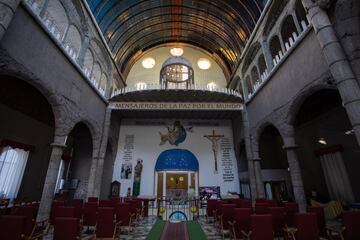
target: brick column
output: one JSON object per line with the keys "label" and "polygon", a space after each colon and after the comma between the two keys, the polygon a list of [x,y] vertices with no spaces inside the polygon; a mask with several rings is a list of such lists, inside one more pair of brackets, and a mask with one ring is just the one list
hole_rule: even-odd
{"label": "brick column", "polygon": [[19,6],[20,0],[0,0],[0,40],[1,40],[5,33],[12,19],[17,7]]}

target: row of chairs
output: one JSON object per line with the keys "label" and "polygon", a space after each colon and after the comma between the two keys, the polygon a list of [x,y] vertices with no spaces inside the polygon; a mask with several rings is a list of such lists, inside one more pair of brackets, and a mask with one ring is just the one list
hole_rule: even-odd
{"label": "row of chairs", "polygon": [[28,240],[39,239],[47,233],[49,225],[47,220],[43,221],[36,222],[36,218],[38,210],[38,204],[34,204],[32,205],[24,205],[13,207],[10,215],[4,215],[0,217],[0,239],[15,240],[21,239],[24,240],[24,239]]}
{"label": "row of chairs", "polygon": [[[307,207],[307,213],[299,213],[299,209],[297,203],[286,203],[281,207],[274,201],[256,201],[253,208],[250,200],[232,199],[231,201],[215,200],[208,200],[207,215],[208,219],[213,218],[215,224],[221,232],[223,237],[229,235],[235,239],[272,239],[275,237],[283,237],[286,239],[319,239],[319,236],[335,237],[333,234],[326,230],[326,225],[323,207]],[[338,235],[344,239],[360,239],[360,234],[359,230],[351,226],[351,222],[345,219],[351,219],[360,221],[360,212],[344,212],[343,215],[344,230]]]}
{"label": "row of chairs", "polygon": [[[88,202],[85,202],[81,199],[75,199],[68,205],[63,201],[53,201],[50,217],[50,222],[46,221],[36,222],[35,220],[37,215],[39,204],[17,206],[12,209],[11,215],[1,216],[0,233],[0,239],[14,240],[21,239],[27,239],[29,240],[36,239],[47,234],[50,224],[54,225],[54,239],[71,239],[71,235],[79,237],[84,226],[88,229],[92,226],[97,237],[106,235],[113,238],[119,235],[119,230],[127,230],[129,234],[143,216],[143,211],[142,202],[138,200],[127,199],[122,204],[120,199],[116,199],[95,201],[94,198],[90,198]],[[64,234],[71,234],[65,236]]]}

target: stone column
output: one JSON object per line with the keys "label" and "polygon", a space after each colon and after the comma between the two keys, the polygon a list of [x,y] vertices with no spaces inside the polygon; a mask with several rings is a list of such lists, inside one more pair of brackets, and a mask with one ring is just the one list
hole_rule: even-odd
{"label": "stone column", "polygon": [[100,140],[99,139],[95,139],[94,141],[93,139],[93,151],[92,156],[90,169],[89,174],[87,190],[87,197],[99,197],[99,193],[97,196],[95,192],[95,187],[97,175],[97,167],[99,159],[98,155],[99,153]]}
{"label": "stone column", "polygon": [[163,175],[163,182],[162,197],[165,198],[166,196],[166,173],[164,170]]}
{"label": "stone column", "polygon": [[99,152],[98,155],[96,169],[96,176],[94,180],[94,186],[91,192],[89,188],[89,193],[92,193],[93,196],[97,196],[97,198],[100,194],[102,181],[103,173],[103,169],[105,157],[108,141],[108,137],[110,128],[111,116],[111,112],[112,112],[111,108],[107,107],[105,114],[103,126],[103,128]]}
{"label": "stone column", "polygon": [[298,160],[297,151],[296,153],[297,146],[295,142],[295,134],[293,126],[286,126],[286,128],[282,131],[284,144],[283,149],[286,151],[288,163],[290,171],[290,175],[295,199],[299,205],[299,209],[301,213],[306,211],[306,197],[304,191],[303,183],[302,178],[301,171]]}
{"label": "stone column", "polygon": [[0,40],[1,40],[5,33],[9,25],[18,6],[20,2],[20,0],[0,0]]}
{"label": "stone column", "polygon": [[254,201],[257,196],[258,195],[256,183],[256,178],[254,170],[254,165],[252,160],[252,156],[251,139],[249,127],[248,116],[245,104],[244,107],[242,111],[242,115],[244,131],[245,145],[246,152],[246,156],[248,163],[248,168],[249,180],[251,191],[251,196]]}
{"label": "stone column", "polygon": [[302,178],[301,174],[301,170],[298,161],[297,153],[296,151],[297,145],[284,145],[283,148],[286,151],[288,163],[290,171],[290,173],[295,200],[298,203],[300,212],[305,212],[306,210],[306,199],[304,191]]}
{"label": "stone column", "polygon": [[63,153],[63,149],[67,146],[65,144],[57,142],[51,144],[52,150],[51,154],[48,168],[44,185],[41,200],[37,217],[37,220],[40,221],[48,219],[50,214],[52,202],[54,198],[55,188],[58,173],[60,165],[61,158]]}
{"label": "stone column", "polygon": [[269,72],[273,69],[274,65],[272,56],[270,51],[269,46],[266,40],[263,40],[261,43],[262,50],[264,55],[264,57],[267,67],[268,72],[271,73]]}
{"label": "stone column", "polygon": [[256,181],[257,194],[257,198],[265,198],[265,194],[264,185],[262,178],[261,161],[261,159],[259,155],[259,149],[257,140],[253,139],[252,140],[252,151],[253,149],[252,156],[254,158],[252,158],[254,170],[254,173]]}
{"label": "stone column", "polygon": [[327,0],[318,1],[310,0],[302,0],[304,7],[308,12],[308,18],[313,26],[318,40],[322,49],[322,51],[327,62],[332,75],[342,98],[343,104],[346,110],[358,142],[360,145],[360,89],[353,71],[332,25],[326,11],[322,8],[326,8],[331,1]]}

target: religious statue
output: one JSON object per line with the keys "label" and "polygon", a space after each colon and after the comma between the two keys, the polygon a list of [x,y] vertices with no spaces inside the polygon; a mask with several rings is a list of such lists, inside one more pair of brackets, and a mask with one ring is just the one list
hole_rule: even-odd
{"label": "religious statue", "polygon": [[204,135],[204,137],[210,140],[212,144],[212,149],[214,156],[215,171],[213,172],[217,173],[218,171],[217,159],[218,147],[219,149],[218,142],[219,140],[225,136],[223,135],[217,135],[215,134],[215,130],[213,130],[213,134],[211,135]]}
{"label": "religious statue", "polygon": [[140,193],[141,174],[142,173],[143,165],[143,160],[139,159],[138,158],[137,163],[134,169],[135,174],[134,175],[133,192],[133,196],[138,196]]}

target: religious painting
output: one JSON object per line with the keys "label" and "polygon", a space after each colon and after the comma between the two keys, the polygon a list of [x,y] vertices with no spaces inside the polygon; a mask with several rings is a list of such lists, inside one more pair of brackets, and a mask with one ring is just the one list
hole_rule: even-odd
{"label": "religious painting", "polygon": [[220,199],[220,186],[202,186],[204,187],[200,187],[200,200],[215,199]]}
{"label": "religious painting", "polygon": [[176,120],[171,128],[169,125],[167,128],[167,133],[165,133],[159,132],[160,136],[160,145],[164,145],[167,141],[170,145],[174,145],[177,146],[185,140],[187,135],[187,131],[190,132],[192,132],[192,127],[186,128],[182,125],[180,121]]}
{"label": "religious painting", "polygon": [[132,163],[123,163],[121,169],[121,179],[131,179],[132,177]]}

